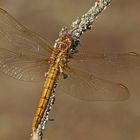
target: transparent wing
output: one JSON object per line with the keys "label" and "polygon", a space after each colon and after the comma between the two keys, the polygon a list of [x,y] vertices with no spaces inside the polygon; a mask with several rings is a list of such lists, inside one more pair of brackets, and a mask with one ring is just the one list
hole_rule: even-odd
{"label": "transparent wing", "polygon": [[128,73],[132,71],[133,70],[139,70],[140,68],[140,55],[134,52],[122,53],[118,54],[120,53],[108,54],[100,53],[82,52],[84,53],[80,53],[76,56],[78,57],[78,62],[77,60],[72,62],[71,65],[74,67],[79,67],[84,70],[88,71],[95,74],[96,75],[100,76],[101,75],[105,75],[110,76],[111,74],[115,74],[123,72],[127,72]]}
{"label": "transparent wing", "polygon": [[45,39],[44,39],[35,33],[32,32],[25,27],[19,23],[10,15],[5,11],[2,9],[0,9],[0,69],[5,73],[17,79],[23,80],[26,81],[39,81],[45,78],[45,72],[47,72],[48,68],[47,60],[46,59],[50,57],[50,46]]}
{"label": "transparent wing", "polygon": [[26,81],[40,81],[45,79],[45,74],[48,70],[49,64],[48,66],[47,60],[43,59],[42,57],[37,54],[34,53],[34,54],[28,53],[27,55],[21,52],[21,53],[14,52],[4,49],[0,48],[0,70],[1,70],[6,74],[16,79]]}
{"label": "transparent wing", "polygon": [[120,83],[117,83],[102,79],[99,78],[94,76],[93,74],[89,74],[82,72],[76,72],[78,73],[71,72],[70,74],[69,72],[68,78],[60,81],[59,86],[60,84],[60,91],[77,98],[82,100],[91,101],[118,101],[125,100],[129,98],[129,92],[127,88],[127,87]]}
{"label": "transparent wing", "polygon": [[47,57],[49,54],[49,46],[50,46],[47,41],[35,33],[32,32],[25,27],[19,23],[10,15],[5,11],[2,9],[0,9],[0,48],[3,48],[14,51],[22,51],[34,53],[34,52],[45,56]]}

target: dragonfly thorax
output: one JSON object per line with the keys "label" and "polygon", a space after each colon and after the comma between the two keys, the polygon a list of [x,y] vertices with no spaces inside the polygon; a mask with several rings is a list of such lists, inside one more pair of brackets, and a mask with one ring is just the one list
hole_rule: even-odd
{"label": "dragonfly thorax", "polygon": [[75,41],[74,38],[73,38],[69,35],[62,35],[56,40],[52,53],[50,60],[51,58],[51,63],[54,67],[55,64],[58,68],[59,66],[60,71],[62,72],[69,68],[68,64],[69,60],[70,59],[72,58],[74,54],[78,52],[76,47],[78,46],[79,42],[80,41]]}

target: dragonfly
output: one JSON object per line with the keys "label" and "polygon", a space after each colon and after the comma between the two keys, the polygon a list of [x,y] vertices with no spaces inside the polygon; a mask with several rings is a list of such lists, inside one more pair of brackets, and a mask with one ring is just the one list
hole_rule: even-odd
{"label": "dragonfly", "polygon": [[[34,133],[37,129],[40,123],[46,108],[55,85],[58,81],[60,86],[61,91],[76,98],[87,101],[120,101],[128,99],[130,94],[127,87],[121,83],[107,80],[100,78],[94,72],[95,66],[97,65],[103,69],[103,67],[109,65],[116,64],[118,69],[123,66],[123,67],[127,67],[126,62],[130,61],[129,65],[130,67],[136,64],[139,60],[139,54],[132,52],[109,55],[105,55],[104,53],[92,53],[84,51],[82,52],[78,51],[78,47],[77,47],[79,43],[74,40],[70,33],[59,36],[56,44],[52,46],[42,37],[36,33],[31,31],[22,25],[9,14],[9,13],[2,9],[0,9],[0,66],[0,70],[6,74],[16,79],[23,81],[43,81],[44,79],[44,84],[39,103],[33,120],[32,126],[32,130]],[[85,70],[83,72],[82,69],[87,69],[85,68],[90,68],[90,72]]]}

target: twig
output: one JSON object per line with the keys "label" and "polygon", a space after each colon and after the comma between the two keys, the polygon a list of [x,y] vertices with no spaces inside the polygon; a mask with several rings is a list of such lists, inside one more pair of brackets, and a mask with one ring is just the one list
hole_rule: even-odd
{"label": "twig", "polygon": [[[100,0],[96,1],[94,6],[86,13],[80,18],[76,18],[78,19],[71,24],[73,25],[71,25],[69,30],[68,31],[67,27],[61,28],[63,29],[59,32],[59,36],[60,36],[64,34],[69,34],[77,41],[79,41],[80,37],[85,31],[90,30],[93,24],[93,23],[99,14],[110,4],[111,0]],[[40,124],[38,128],[36,133],[34,134],[32,134],[32,140],[42,140],[43,134],[43,132],[45,129],[46,124],[49,119],[48,118],[49,113],[54,103],[55,98],[54,94],[54,90],[51,97],[52,98],[50,98],[48,106],[47,105],[46,110],[44,114]],[[57,84],[56,82],[54,89],[56,88]]]}
{"label": "twig", "polygon": [[61,36],[63,34],[69,33],[70,34],[74,37],[75,37],[76,40],[79,40],[80,37],[85,31],[90,30],[93,25],[93,23],[100,13],[107,8],[108,5],[110,4],[111,0],[99,0],[97,1],[96,1],[94,6],[92,7],[91,8],[91,9],[80,18],[78,17],[76,21],[74,21],[70,27],[69,31],[67,28],[67,27],[62,28],[62,29],[59,34]]}

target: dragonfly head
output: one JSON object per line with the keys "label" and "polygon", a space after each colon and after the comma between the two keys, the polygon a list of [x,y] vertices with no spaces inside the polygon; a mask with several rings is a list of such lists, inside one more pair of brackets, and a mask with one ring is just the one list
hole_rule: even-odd
{"label": "dragonfly head", "polygon": [[66,48],[70,50],[76,50],[76,48],[79,44],[80,41],[76,39],[76,38],[69,34],[64,34],[58,37],[60,38],[57,40],[56,39],[56,43],[60,46],[64,48]]}
{"label": "dragonfly head", "polygon": [[69,48],[67,52],[68,55],[72,57],[73,57],[74,54],[78,53],[77,45],[78,46],[80,42],[80,41],[73,38],[73,42]]}

